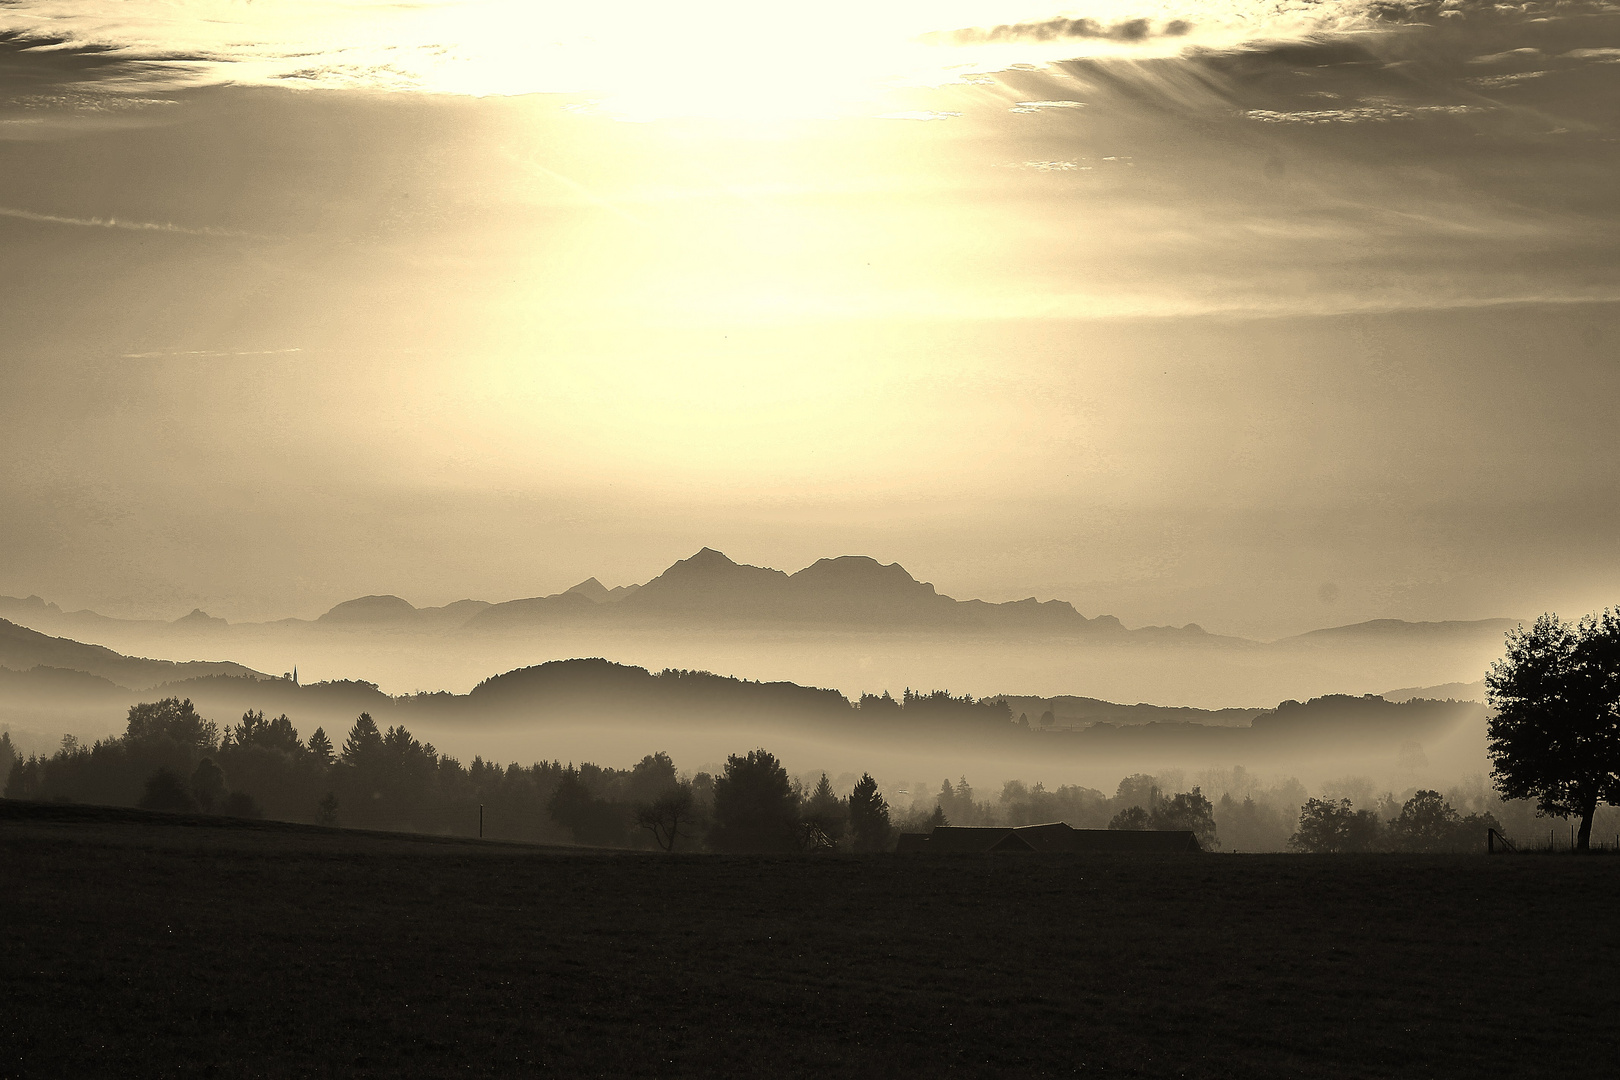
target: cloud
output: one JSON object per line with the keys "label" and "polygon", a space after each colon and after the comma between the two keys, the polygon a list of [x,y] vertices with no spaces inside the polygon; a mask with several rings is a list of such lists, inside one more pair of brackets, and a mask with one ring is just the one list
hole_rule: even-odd
{"label": "cloud", "polygon": [[1464,83],[1483,89],[1492,90],[1505,88],[1545,76],[1547,71],[1536,70],[1514,74],[1506,74],[1465,79]]}
{"label": "cloud", "polygon": [[1008,164],[1009,167],[1051,172],[1082,171],[1092,171],[1093,166],[1081,165],[1078,161],[1068,160],[1034,160]]}
{"label": "cloud", "polygon": [[0,206],[0,216],[39,223],[143,232],[155,232],[226,238],[256,238],[255,234],[210,227],[192,227],[168,223],[133,221],[111,217],[78,217],[35,212],[24,209]]}
{"label": "cloud", "polygon": [[1192,30],[1192,24],[1183,20],[1173,20],[1159,24],[1157,30],[1150,20],[1141,17],[1107,24],[1089,18],[1058,18],[1042,21],[1007,24],[984,28],[967,28],[926,35],[921,39],[926,42],[964,45],[1018,41],[1041,42],[1075,39],[1094,39],[1129,42],[1140,42],[1155,37],[1180,37]]}
{"label": "cloud", "polygon": [[296,347],[279,349],[234,351],[200,350],[154,351],[119,354],[121,359],[197,358],[229,358],[271,356],[301,353],[303,349]]}
{"label": "cloud", "polygon": [[1541,50],[1530,47],[1524,47],[1497,53],[1473,57],[1466,62],[1471,65],[1490,65],[1516,61],[1537,61],[1543,56]]}
{"label": "cloud", "polygon": [[880,119],[920,121],[935,121],[949,119],[963,115],[957,111],[910,110],[880,114],[875,118]]}
{"label": "cloud", "polygon": [[1086,103],[1072,100],[1041,100],[1039,101],[1021,101],[1009,110],[1014,113],[1029,114],[1052,110],[1083,109]]}
{"label": "cloud", "polygon": [[1344,109],[1296,111],[1248,110],[1245,114],[1248,119],[1266,123],[1315,124],[1385,122],[1415,118],[1420,115],[1459,115],[1479,111],[1479,107],[1463,105],[1411,106],[1375,105]]}

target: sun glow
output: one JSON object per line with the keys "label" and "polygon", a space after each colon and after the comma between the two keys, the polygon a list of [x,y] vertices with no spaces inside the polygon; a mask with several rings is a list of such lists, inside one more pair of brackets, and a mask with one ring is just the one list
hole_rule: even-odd
{"label": "sun glow", "polygon": [[368,89],[483,96],[546,93],[578,95],[580,111],[639,121],[686,117],[747,121],[917,114],[900,98],[905,91],[1083,55],[1166,55],[1192,44],[1216,44],[1359,18],[1360,4],[1187,0],[1172,7],[1159,0],[1095,0],[1078,13],[1023,0],[895,0],[881,4],[833,0],[814,9],[713,0],[681,5],[635,0],[607,6],[524,0],[454,0],[410,6],[354,0],[287,0],[243,5],[233,0],[183,0],[163,5],[104,0],[43,0],[7,14],[7,27],[67,47],[87,42],[143,62],[120,77],[127,83],[202,84],[221,81],[300,88]]}

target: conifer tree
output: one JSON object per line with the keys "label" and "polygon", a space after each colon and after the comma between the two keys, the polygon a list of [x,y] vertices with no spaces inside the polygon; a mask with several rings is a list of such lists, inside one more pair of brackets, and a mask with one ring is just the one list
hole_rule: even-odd
{"label": "conifer tree", "polygon": [[842,841],[847,830],[848,806],[835,793],[825,771],[805,802],[803,816],[806,823],[813,823],[830,840],[836,845]]}
{"label": "conifer tree", "polygon": [[371,763],[377,759],[383,747],[383,736],[368,712],[362,712],[357,719],[343,746],[341,758],[344,763],[351,766],[358,766]]}
{"label": "conifer tree", "polygon": [[325,767],[331,765],[334,760],[334,753],[332,743],[322,727],[318,727],[308,740],[308,752],[318,765]]}
{"label": "conifer tree", "polygon": [[854,787],[849,800],[849,815],[853,846],[856,851],[871,852],[887,850],[892,833],[889,806],[878,790],[876,781],[868,774],[864,774]]}

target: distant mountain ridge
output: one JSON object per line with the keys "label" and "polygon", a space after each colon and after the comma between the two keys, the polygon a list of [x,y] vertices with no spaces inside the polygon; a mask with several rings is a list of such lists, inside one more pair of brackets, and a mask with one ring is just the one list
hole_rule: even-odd
{"label": "distant mountain ridge", "polygon": [[226,676],[265,679],[266,675],[232,662],[191,661],[179,662],[126,656],[104,647],[46,635],[0,618],[0,667],[15,672],[27,672],[35,667],[85,673],[133,690],[147,689],[165,683],[209,676]]}
{"label": "distant mountain ridge", "polygon": [[[1260,641],[1208,633],[1196,624],[1127,628],[1113,615],[1084,616],[1069,601],[1026,599],[998,603],[954,598],[915,578],[901,565],[853,555],[821,559],[794,573],[737,562],[706,546],[645,583],[608,587],[594,576],[562,592],[495,603],[466,599],[439,607],[419,608],[395,594],[374,594],[341,602],[314,620],[284,619],[268,625],[344,630],[511,632],[573,626],[604,626],[720,629],[766,625],[857,632],[905,632],[984,633],[1084,638],[1098,641],[1201,643],[1258,648]],[[1490,639],[1516,624],[1512,619],[1428,622],[1384,619],[1321,629],[1271,642],[1272,647],[1311,649],[1324,647],[1447,644]],[[159,633],[208,635],[226,631],[231,624],[198,610],[171,622],[113,619],[88,610],[67,613],[38,597],[0,597],[0,616],[45,629],[87,632],[110,626],[150,628]]]}
{"label": "distant mountain ridge", "polygon": [[1352,644],[1386,645],[1409,641],[1437,642],[1465,640],[1475,638],[1500,640],[1505,633],[1520,623],[1516,619],[1495,618],[1479,620],[1455,620],[1432,622],[1410,622],[1394,619],[1381,619],[1313,631],[1272,642],[1276,645],[1323,646]]}
{"label": "distant mountain ridge", "polygon": [[[740,563],[707,546],[641,586],[607,591],[594,578],[564,593],[494,604],[468,620],[467,629],[509,629],[582,617],[626,622],[767,623],[826,626],[857,630],[887,629],[996,630],[1121,634],[1128,633],[1114,616],[1086,618],[1067,602],[1026,600],[997,604],[976,600],[961,601],[939,593],[931,583],[917,581],[904,567],[863,556],[826,557],[795,573]],[[1201,628],[1162,631],[1202,636]]]}

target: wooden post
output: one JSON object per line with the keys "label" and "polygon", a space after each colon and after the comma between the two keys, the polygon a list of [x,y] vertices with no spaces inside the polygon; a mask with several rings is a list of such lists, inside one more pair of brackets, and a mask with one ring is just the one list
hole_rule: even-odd
{"label": "wooden post", "polygon": [[482,839],[484,834],[484,808],[483,804],[479,804],[479,838]]}

